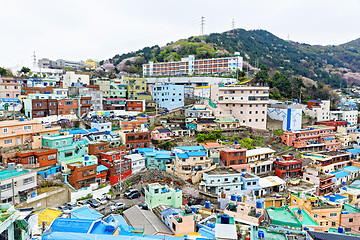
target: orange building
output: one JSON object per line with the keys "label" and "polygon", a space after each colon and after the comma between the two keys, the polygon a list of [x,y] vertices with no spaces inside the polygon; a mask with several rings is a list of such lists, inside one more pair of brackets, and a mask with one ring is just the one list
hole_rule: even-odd
{"label": "orange building", "polygon": [[341,143],[335,139],[335,127],[331,126],[316,125],[308,128],[294,131],[286,131],[281,137],[282,143],[288,146],[292,146],[299,151],[308,151],[312,152],[329,150],[334,152],[340,148]]}
{"label": "orange building", "polygon": [[247,149],[243,148],[242,149],[239,145],[235,145],[230,147],[229,146],[225,147],[220,150],[220,160],[223,164],[224,166],[228,166],[242,164],[246,163],[246,153]]}

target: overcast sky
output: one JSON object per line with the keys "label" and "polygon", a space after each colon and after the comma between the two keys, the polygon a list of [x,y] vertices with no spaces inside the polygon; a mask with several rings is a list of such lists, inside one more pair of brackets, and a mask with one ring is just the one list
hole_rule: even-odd
{"label": "overcast sky", "polygon": [[264,29],[284,39],[289,36],[291,40],[304,43],[325,45],[332,44],[340,44],[360,37],[360,0],[235,0],[231,1],[227,0],[131,0],[62,0],[58,1],[44,0],[0,0],[0,20],[1,24],[0,51],[0,66],[7,67],[13,67],[17,65],[24,65],[32,67],[32,55],[35,50],[37,59],[45,57],[55,60],[60,58],[70,60],[85,60],[89,58],[100,60],[109,58],[119,53],[124,53],[157,44],[162,46],[168,42],[200,34],[200,16],[206,17],[205,33],[222,32],[230,29],[234,18],[236,28],[253,29]]}

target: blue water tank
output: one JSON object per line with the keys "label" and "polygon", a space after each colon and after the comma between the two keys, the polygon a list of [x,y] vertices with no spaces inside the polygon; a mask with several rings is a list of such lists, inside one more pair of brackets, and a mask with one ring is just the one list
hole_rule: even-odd
{"label": "blue water tank", "polygon": [[212,224],[211,222],[209,227],[214,229],[215,227],[215,223],[212,222]]}
{"label": "blue water tank", "polygon": [[295,99],[294,102],[297,103],[298,103],[298,99]]}
{"label": "blue water tank", "polygon": [[297,212],[299,215],[302,214],[302,210],[300,209],[298,209]]}
{"label": "blue water tank", "polygon": [[110,134],[110,131],[106,131],[106,134]]}
{"label": "blue water tank", "polygon": [[338,228],[338,233],[344,233],[344,229],[341,227]]}
{"label": "blue water tank", "polygon": [[106,232],[108,232],[112,233],[116,230],[115,226],[111,225],[106,225]]}
{"label": "blue water tank", "polygon": [[290,156],[293,156],[293,153],[289,153]]}
{"label": "blue water tank", "polygon": [[237,145],[238,143],[237,139],[234,143]]}
{"label": "blue water tank", "polygon": [[85,161],[91,160],[90,159],[89,155],[85,155],[84,158]]}
{"label": "blue water tank", "polygon": [[174,216],[179,214],[176,212],[173,213]]}
{"label": "blue water tank", "polygon": [[45,91],[45,94],[51,94],[51,92],[49,91]]}
{"label": "blue water tank", "polygon": [[94,123],[98,123],[98,121],[96,120],[93,121]]}
{"label": "blue water tank", "polygon": [[142,117],[146,117],[145,113],[144,115],[143,113]]}
{"label": "blue water tank", "polygon": [[211,206],[210,201],[205,201],[205,207],[206,209],[210,209]]}
{"label": "blue water tank", "polygon": [[231,201],[236,201],[236,195],[231,195]]}
{"label": "blue water tank", "polygon": [[256,208],[261,209],[262,209],[262,202],[260,201],[256,201]]}
{"label": "blue water tank", "polygon": [[308,231],[310,229],[308,227],[304,227],[304,231]]}
{"label": "blue water tank", "polygon": [[45,82],[42,84],[45,86],[47,86],[47,83]]}
{"label": "blue water tank", "polygon": [[242,198],[239,194],[237,197],[237,202],[242,202]]}
{"label": "blue water tank", "polygon": [[230,222],[230,216],[227,214],[222,214],[221,217],[221,224],[229,224]]}
{"label": "blue water tank", "polygon": [[83,87],[86,87],[86,84],[83,84]]}
{"label": "blue water tank", "polygon": [[265,238],[264,234],[265,236],[264,231],[260,230],[258,232],[258,238],[260,239],[264,239]]}
{"label": "blue water tank", "polygon": [[19,121],[24,121],[24,118],[20,118]]}
{"label": "blue water tank", "polygon": [[346,184],[345,180],[344,182],[343,180],[342,185],[345,186]]}
{"label": "blue water tank", "polygon": [[321,99],[319,98],[318,97],[317,101],[321,102]]}
{"label": "blue water tank", "polygon": [[193,213],[197,213],[197,208],[193,206],[192,205],[191,209]]}
{"label": "blue water tank", "polygon": [[347,190],[347,188],[345,187],[342,188],[343,190]]}
{"label": "blue water tank", "polygon": [[334,195],[331,195],[329,198],[329,199],[331,202],[335,202],[336,198]]}
{"label": "blue water tank", "polygon": [[135,149],[135,153],[138,153],[138,149]]}

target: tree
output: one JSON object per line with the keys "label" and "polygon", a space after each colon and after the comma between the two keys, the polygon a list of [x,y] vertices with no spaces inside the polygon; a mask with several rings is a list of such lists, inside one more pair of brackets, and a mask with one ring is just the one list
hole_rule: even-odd
{"label": "tree", "polygon": [[7,70],[4,68],[0,67],[0,76],[3,76],[7,74]]}
{"label": "tree", "polygon": [[21,70],[19,71],[22,73],[26,74],[30,72],[30,68],[26,67],[23,66]]}

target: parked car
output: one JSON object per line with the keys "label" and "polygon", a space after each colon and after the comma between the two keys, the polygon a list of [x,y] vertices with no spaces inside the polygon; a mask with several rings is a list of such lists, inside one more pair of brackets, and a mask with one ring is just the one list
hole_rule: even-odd
{"label": "parked car", "polygon": [[69,208],[72,209],[73,209],[79,206],[74,202],[68,202],[63,205]]}
{"label": "parked car", "polygon": [[92,198],[90,200],[89,198],[86,202],[87,205],[88,203],[91,207],[96,208],[100,206],[100,203],[96,200]]}
{"label": "parked car", "polygon": [[59,206],[58,209],[63,212],[66,213],[71,211],[71,208],[69,208],[66,206]]}
{"label": "parked car", "polygon": [[103,205],[107,204],[107,199],[106,201],[105,197],[103,197],[95,199],[102,205]]}
{"label": "parked car", "polygon": [[102,194],[103,198],[105,198],[107,200],[111,200],[111,195],[106,193],[104,193]]}
{"label": "parked car", "polygon": [[141,190],[142,195],[146,196],[145,195],[145,191],[148,189],[146,187],[142,187]]}
{"label": "parked car", "polygon": [[128,189],[124,194],[125,197],[128,198],[128,196],[132,195],[134,193],[138,193],[140,192],[136,189]]}
{"label": "parked car", "polygon": [[110,206],[110,210],[112,211],[116,211],[122,209],[126,208],[125,207],[125,204],[120,202],[116,202],[118,203],[114,203],[114,204]]}
{"label": "parked car", "polygon": [[134,192],[127,196],[128,200],[129,199],[139,198],[141,195],[138,191],[136,192]]}
{"label": "parked car", "polygon": [[86,205],[87,203],[86,204],[87,200],[81,200],[77,202],[77,204],[82,205]]}

